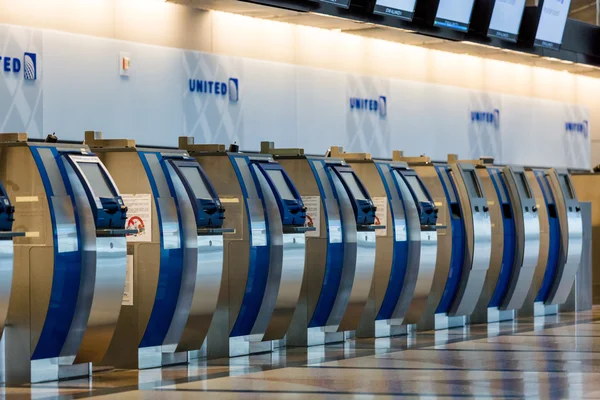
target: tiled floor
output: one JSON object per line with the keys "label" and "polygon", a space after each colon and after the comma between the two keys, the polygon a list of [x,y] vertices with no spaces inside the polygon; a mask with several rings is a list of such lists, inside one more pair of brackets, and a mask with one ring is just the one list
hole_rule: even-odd
{"label": "tiled floor", "polygon": [[283,350],[276,353],[207,362],[195,360],[191,365],[144,371],[112,371],[95,374],[92,380],[75,380],[0,389],[11,398],[82,398],[91,396],[101,399],[112,397],[123,399],[203,398],[234,399],[266,398],[270,399],[299,398],[322,399],[352,398],[363,399],[400,397],[419,398],[600,398],[600,308],[578,314],[568,313],[552,317],[520,320],[516,323],[482,325],[387,339],[348,341],[345,345]]}

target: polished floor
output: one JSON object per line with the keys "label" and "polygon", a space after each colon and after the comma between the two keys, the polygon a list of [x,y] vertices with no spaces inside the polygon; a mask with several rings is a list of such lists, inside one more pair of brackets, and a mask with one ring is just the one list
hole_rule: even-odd
{"label": "polished floor", "polygon": [[515,398],[600,399],[600,306],[591,311],[541,318],[522,319],[517,322],[474,326],[386,339],[352,340],[343,345],[283,350],[274,353],[205,362],[196,359],[191,365],[143,371],[114,370],[94,374],[93,378],[17,387],[0,388],[1,394],[9,398],[55,398],[76,399],[90,397],[101,399],[112,397],[120,399],[186,399],[199,397],[203,399],[296,399],[300,398],[321,399],[353,398],[360,399],[407,397],[412,398]]}

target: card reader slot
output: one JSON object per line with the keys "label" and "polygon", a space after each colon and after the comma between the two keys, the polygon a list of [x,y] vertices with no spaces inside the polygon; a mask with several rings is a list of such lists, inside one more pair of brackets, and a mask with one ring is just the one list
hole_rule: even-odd
{"label": "card reader slot", "polygon": [[357,231],[372,231],[381,229],[385,229],[387,227],[384,225],[357,225]]}
{"label": "card reader slot", "polygon": [[200,235],[211,235],[218,234],[231,233],[235,233],[235,229],[233,228],[198,228],[197,230],[197,234]]}
{"label": "card reader slot", "polygon": [[122,236],[123,235],[137,234],[139,233],[137,229],[99,229],[97,230],[96,231],[96,236],[99,237]]}
{"label": "card reader slot", "polygon": [[311,231],[316,231],[316,227],[294,226],[284,226],[283,228],[283,232],[284,234],[297,233],[303,233]]}
{"label": "card reader slot", "polygon": [[0,239],[9,239],[15,237],[23,237],[25,236],[25,232],[0,232]]}

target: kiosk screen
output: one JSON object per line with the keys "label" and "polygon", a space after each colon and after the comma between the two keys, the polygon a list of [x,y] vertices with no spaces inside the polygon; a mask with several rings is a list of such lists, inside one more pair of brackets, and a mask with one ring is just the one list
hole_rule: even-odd
{"label": "kiosk screen", "polygon": [[98,197],[115,197],[115,194],[112,189],[99,164],[95,162],[79,162],[78,165],[89,183],[94,193]]}
{"label": "kiosk screen", "polygon": [[180,167],[180,169],[185,178],[192,189],[196,198],[203,199],[212,199],[212,196],[208,190],[206,186],[204,181],[201,176],[198,168],[192,166],[188,167]]}

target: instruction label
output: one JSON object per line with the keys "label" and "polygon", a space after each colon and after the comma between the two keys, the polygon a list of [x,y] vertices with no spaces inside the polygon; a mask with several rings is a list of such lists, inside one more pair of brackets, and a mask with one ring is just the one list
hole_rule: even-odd
{"label": "instruction label", "polygon": [[152,223],[151,219],[152,215],[152,202],[150,194],[121,194],[125,205],[128,207],[126,227],[128,229],[135,229],[139,233],[127,235],[127,242],[152,242]]}
{"label": "instruction label", "polygon": [[309,231],[305,233],[307,237],[320,237],[320,216],[321,200],[320,196],[305,196],[301,198],[306,208],[306,218],[305,227],[314,227],[317,229],[314,231]]}
{"label": "instruction label", "polygon": [[133,276],[134,260],[133,255],[127,255],[126,271],[126,275],[124,291],[122,302],[122,305],[133,306]]}
{"label": "instruction label", "polygon": [[376,208],[377,208],[375,218],[375,225],[385,226],[385,229],[376,229],[376,236],[386,236],[388,227],[387,224],[387,211],[388,203],[386,197],[373,197],[372,200]]}

